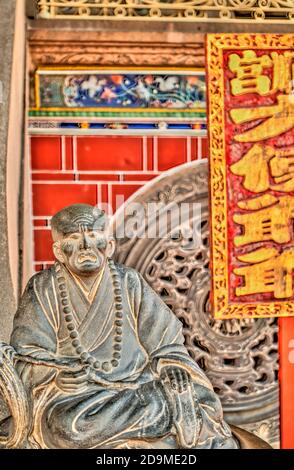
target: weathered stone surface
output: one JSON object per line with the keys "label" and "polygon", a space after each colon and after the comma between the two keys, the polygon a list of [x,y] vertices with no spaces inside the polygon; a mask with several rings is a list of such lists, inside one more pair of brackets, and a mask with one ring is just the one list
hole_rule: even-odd
{"label": "weathered stone surface", "polygon": [[7,219],[7,193],[6,188],[7,180],[6,176],[7,170],[7,143],[8,137],[9,103],[13,49],[14,27],[16,0],[0,0],[0,104],[0,225],[1,229],[0,234],[0,303],[1,307],[0,320],[0,335],[1,339],[5,340],[9,337],[15,305],[9,259]]}

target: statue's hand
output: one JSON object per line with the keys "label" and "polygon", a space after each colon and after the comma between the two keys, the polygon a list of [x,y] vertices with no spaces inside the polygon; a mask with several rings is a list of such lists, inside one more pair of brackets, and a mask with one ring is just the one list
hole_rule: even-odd
{"label": "statue's hand", "polygon": [[166,382],[170,382],[169,383],[174,390],[179,392],[180,393],[186,390],[191,382],[191,378],[189,373],[185,370],[179,367],[175,366],[167,366],[162,369],[161,374],[161,379]]}
{"label": "statue's hand", "polygon": [[67,393],[77,393],[82,392],[86,390],[88,385],[88,380],[89,370],[82,369],[74,372],[70,371],[60,371],[56,378],[56,383],[59,388],[63,391]]}

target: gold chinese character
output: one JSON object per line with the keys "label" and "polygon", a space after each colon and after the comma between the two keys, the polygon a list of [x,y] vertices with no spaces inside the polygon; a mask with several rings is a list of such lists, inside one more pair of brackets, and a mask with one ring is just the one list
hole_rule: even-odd
{"label": "gold chinese character", "polygon": [[[232,95],[241,95],[251,93],[257,93],[262,96],[279,91],[286,92],[287,94],[291,92],[291,81],[293,76],[292,61],[294,57],[294,53],[287,51],[282,54],[273,51],[270,55],[263,55],[258,57],[255,51],[251,50],[243,51],[243,58],[236,54],[231,54],[229,58],[229,69],[236,74],[236,78],[232,79],[231,82]],[[271,77],[263,73],[266,68],[271,68],[272,72]]]}
{"label": "gold chinese character", "polygon": [[277,190],[275,191],[289,192],[294,191],[294,157],[289,156],[294,154],[294,149],[290,149],[288,150],[284,150],[276,151],[274,157],[270,160],[269,165],[271,174],[275,183],[270,185],[270,189]]}
{"label": "gold chinese character", "polygon": [[231,171],[236,175],[244,177],[243,184],[244,188],[252,192],[259,193],[270,189],[278,191],[287,192],[294,191],[294,155],[294,148],[282,149],[276,149],[270,146],[264,146],[260,144],[254,144],[246,154],[237,162],[230,166]]}
{"label": "gold chinese character", "polygon": [[292,62],[294,57],[294,53],[286,51],[282,55],[277,52],[272,52],[271,57],[273,62],[273,66],[272,85],[271,92],[275,92],[279,91],[284,92],[287,94],[291,93],[292,89],[292,79],[294,78],[293,71],[293,66]]}
{"label": "gold chinese character", "polygon": [[239,207],[253,212],[233,214],[233,221],[238,224],[243,226],[243,234],[234,238],[234,243],[237,247],[243,245],[257,242],[261,242],[271,240],[279,244],[288,243],[292,238],[293,233],[291,219],[294,218],[294,196],[282,196],[278,198],[269,194],[266,194],[255,198],[237,202]]}
{"label": "gold chinese character", "polygon": [[263,74],[264,68],[272,67],[273,63],[269,55],[262,55],[261,57],[257,57],[256,53],[252,50],[247,50],[243,52],[243,57],[241,57],[237,54],[231,54],[229,58],[229,69],[236,74],[237,77],[231,80],[232,95],[240,95],[250,93],[257,93],[261,95],[267,95],[271,90],[271,80],[269,76]]}
{"label": "gold chinese character", "polygon": [[294,100],[292,95],[279,95],[277,98],[278,104],[273,106],[265,106],[254,108],[238,108],[230,111],[230,116],[235,124],[241,124],[256,120],[268,118],[261,123],[249,130],[241,134],[235,136],[234,139],[239,142],[256,142],[278,136],[279,135],[290,130],[294,125]]}
{"label": "gold chinese character", "polygon": [[[257,58],[255,51],[245,51],[242,59],[236,54],[230,55],[229,68],[237,74],[237,78],[232,80],[231,83],[234,94],[242,94],[255,92],[261,95],[277,92],[282,92],[285,94],[277,96],[277,104],[273,105],[250,108],[237,108],[230,111],[230,115],[234,124],[242,124],[253,121],[262,119],[263,121],[251,129],[241,134],[235,136],[234,139],[239,142],[256,142],[277,136],[290,130],[294,125],[294,100],[293,91],[294,67],[293,63],[294,53],[287,51],[282,54],[275,52]],[[272,72],[271,77],[262,74],[264,68],[272,65]],[[245,76],[242,71],[245,66]],[[236,83],[239,79],[239,85]]]}
{"label": "gold chinese character", "polygon": [[291,297],[293,294],[293,286],[292,273],[294,266],[294,247],[287,247],[280,255],[276,248],[262,248],[237,257],[242,262],[250,264],[233,270],[236,275],[245,277],[243,286],[236,288],[236,295],[239,296],[271,292],[273,293],[275,298],[279,299]]}
{"label": "gold chinese character", "polygon": [[248,190],[256,193],[265,191],[269,189],[270,181],[270,176],[268,166],[269,160],[274,156],[275,152],[273,148],[269,146],[263,146],[255,143],[251,148],[239,161],[230,166],[231,171],[236,175],[244,177],[243,184],[244,188]]}

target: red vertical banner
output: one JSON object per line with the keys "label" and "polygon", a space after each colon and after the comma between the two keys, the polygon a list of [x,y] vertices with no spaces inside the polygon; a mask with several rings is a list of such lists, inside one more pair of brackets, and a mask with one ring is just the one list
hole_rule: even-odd
{"label": "red vertical banner", "polygon": [[[211,237],[212,306],[215,317],[223,319],[277,317],[294,317],[294,97],[294,34],[212,34],[207,36],[207,71],[209,138]],[[294,448],[294,318],[280,318],[279,323],[280,380],[281,448]]]}
{"label": "red vertical banner", "polygon": [[294,449],[294,320],[293,318],[279,319],[279,339],[280,361],[280,370],[279,374],[280,384],[280,411],[281,433],[281,448],[288,449]]}
{"label": "red vertical banner", "polygon": [[294,315],[294,288],[293,283],[294,261],[294,232],[293,228],[294,206],[294,98],[293,90],[294,76],[294,35],[246,34],[223,34],[219,35],[208,35],[207,52],[210,157],[211,233],[212,285],[212,302],[214,315],[218,318],[286,317]]}

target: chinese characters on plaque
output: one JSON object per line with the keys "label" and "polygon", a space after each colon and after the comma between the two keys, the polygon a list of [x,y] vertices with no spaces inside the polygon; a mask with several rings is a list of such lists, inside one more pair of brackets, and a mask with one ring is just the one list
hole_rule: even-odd
{"label": "chinese characters on plaque", "polygon": [[209,92],[211,207],[212,220],[211,227],[213,290],[212,297],[215,316],[224,318],[239,317],[294,316],[294,232],[293,228],[294,216],[294,68],[293,35],[243,35],[208,35],[208,84]]}

